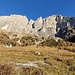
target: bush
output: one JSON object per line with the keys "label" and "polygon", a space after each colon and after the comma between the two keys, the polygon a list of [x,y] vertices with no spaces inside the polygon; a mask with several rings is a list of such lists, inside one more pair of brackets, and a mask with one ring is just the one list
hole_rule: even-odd
{"label": "bush", "polygon": [[15,67],[11,64],[0,64],[0,75],[16,75],[15,71]]}
{"label": "bush", "polygon": [[52,46],[56,47],[58,44],[59,43],[54,40],[56,39],[47,39],[43,42],[39,44],[42,46],[46,46],[51,47]]}
{"label": "bush", "polygon": [[41,69],[34,67],[24,67],[20,70],[19,74],[22,75],[48,75],[48,73]]}
{"label": "bush", "polygon": [[35,43],[34,39],[30,36],[23,36],[20,40],[22,44],[22,46],[25,46],[34,45]]}
{"label": "bush", "polygon": [[47,46],[50,47],[51,46],[55,46],[55,47],[59,44],[54,40],[47,40],[48,42]]}

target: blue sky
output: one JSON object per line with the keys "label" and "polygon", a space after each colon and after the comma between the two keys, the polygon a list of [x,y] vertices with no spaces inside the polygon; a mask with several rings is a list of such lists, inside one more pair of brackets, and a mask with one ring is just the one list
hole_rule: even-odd
{"label": "blue sky", "polygon": [[38,17],[42,16],[44,18],[51,15],[58,14],[65,16],[75,16],[75,0],[0,0],[0,16],[3,15],[9,15],[14,14],[25,15],[30,19],[34,19],[35,21]]}

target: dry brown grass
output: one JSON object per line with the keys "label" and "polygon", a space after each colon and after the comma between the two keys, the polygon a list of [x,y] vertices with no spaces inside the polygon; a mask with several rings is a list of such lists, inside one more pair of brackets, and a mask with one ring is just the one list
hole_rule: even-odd
{"label": "dry brown grass", "polygon": [[[37,48],[36,46],[27,46],[25,47],[14,47],[10,48],[0,47],[0,63],[5,63],[9,62],[16,63],[23,63],[37,61],[43,61],[47,64],[49,65],[44,65],[41,63],[36,63],[38,64],[40,68],[44,68],[42,69],[48,72],[48,73],[52,75],[52,74],[57,75],[63,75],[68,74],[72,75],[75,74],[74,69],[73,70],[69,72],[69,68],[72,64],[73,67],[75,67],[75,52],[70,51],[66,50],[64,50],[63,46],[62,48],[54,47],[44,47],[46,46],[42,47],[41,46]],[[35,55],[34,52],[37,51],[41,53],[40,55]],[[68,48],[70,48],[69,46]]]}

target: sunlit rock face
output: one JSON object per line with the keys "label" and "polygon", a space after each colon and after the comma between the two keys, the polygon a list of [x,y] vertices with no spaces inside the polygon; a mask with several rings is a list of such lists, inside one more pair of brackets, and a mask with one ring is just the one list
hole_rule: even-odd
{"label": "sunlit rock face", "polygon": [[18,15],[11,15],[9,16],[0,16],[0,30],[4,30],[8,32],[19,32],[17,33],[22,32],[23,32],[34,35],[43,36],[49,36],[56,37],[54,36],[60,37],[60,34],[64,33],[66,27],[75,26],[75,17],[66,17],[59,15],[54,15],[44,18],[40,17],[35,21],[31,19],[29,22],[28,19],[26,16]]}
{"label": "sunlit rock face", "polygon": [[25,32],[30,34],[35,31],[34,30],[32,27],[32,25],[33,25],[35,21],[31,19],[28,23],[24,29]]}
{"label": "sunlit rock face", "polygon": [[11,15],[9,16],[1,16],[0,19],[0,29],[5,30],[11,32],[18,32],[23,30],[27,24],[28,22],[28,20],[26,16],[16,15]]}

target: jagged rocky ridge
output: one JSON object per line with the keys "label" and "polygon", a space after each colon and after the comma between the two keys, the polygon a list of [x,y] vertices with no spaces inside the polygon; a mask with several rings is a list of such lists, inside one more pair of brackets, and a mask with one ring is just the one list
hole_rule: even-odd
{"label": "jagged rocky ridge", "polygon": [[[75,25],[75,17],[65,17],[60,15],[56,15],[50,16],[46,18],[42,18],[42,17],[39,18],[35,21],[31,19],[29,22],[28,19],[26,16],[18,15],[11,15],[9,16],[0,16],[0,30],[2,30],[8,32],[15,32],[19,33],[23,32],[34,35],[40,36],[44,36],[48,37],[46,36],[59,37],[64,37],[66,34],[66,36],[68,39],[74,37],[75,35],[75,28],[73,28]],[[72,28],[73,32],[69,31],[68,30],[68,26],[70,28],[71,26],[73,29]],[[64,33],[65,31],[65,35],[63,35]],[[68,35],[69,34],[71,35]]]}

